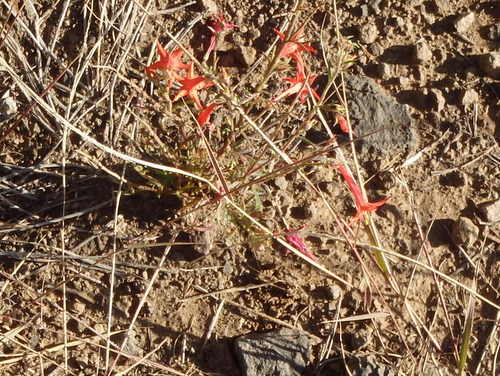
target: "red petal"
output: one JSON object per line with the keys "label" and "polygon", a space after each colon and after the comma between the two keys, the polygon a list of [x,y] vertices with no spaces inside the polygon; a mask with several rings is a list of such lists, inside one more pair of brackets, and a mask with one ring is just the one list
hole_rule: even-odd
{"label": "red petal", "polygon": [[198,123],[202,126],[209,122],[210,118],[211,115],[215,108],[216,108],[222,105],[219,103],[212,103],[202,110],[199,115],[197,119]]}
{"label": "red petal", "polygon": [[292,233],[292,234],[285,235],[285,239],[295,248],[303,254],[311,259],[315,261],[317,261],[317,259],[314,254],[307,249],[307,247],[300,236],[296,233]]}
{"label": "red petal", "polygon": [[345,133],[349,133],[350,128],[348,123],[344,116],[337,114],[336,116],[340,129]]}
{"label": "red petal", "polygon": [[356,216],[353,218],[356,220],[362,218],[364,212],[371,211],[375,211],[381,206],[385,204],[388,200],[388,198],[374,203],[370,203],[363,198],[362,192],[359,186],[355,181],[347,169],[344,165],[335,166],[343,176],[350,190],[354,197],[357,210]]}
{"label": "red petal", "polygon": [[157,42],[157,51],[160,57],[160,60],[167,59],[168,61],[168,54],[164,48],[162,46],[158,40]]}
{"label": "red petal", "polygon": [[273,28],[273,31],[277,34],[279,38],[283,41],[285,40],[285,34],[278,30],[279,29]]}

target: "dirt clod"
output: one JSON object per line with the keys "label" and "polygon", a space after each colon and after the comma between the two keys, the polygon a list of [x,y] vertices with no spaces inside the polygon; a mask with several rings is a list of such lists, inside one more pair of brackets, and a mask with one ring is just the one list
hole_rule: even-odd
{"label": "dirt clod", "polygon": [[378,36],[378,30],[377,26],[372,23],[367,23],[365,24],[359,25],[358,31],[359,33],[359,39],[362,43],[366,44],[370,44],[375,42]]}
{"label": "dirt clod", "polygon": [[465,217],[459,217],[453,225],[452,232],[452,236],[453,240],[456,245],[462,246],[467,248],[473,245],[477,239],[479,235],[479,229],[469,218]]}

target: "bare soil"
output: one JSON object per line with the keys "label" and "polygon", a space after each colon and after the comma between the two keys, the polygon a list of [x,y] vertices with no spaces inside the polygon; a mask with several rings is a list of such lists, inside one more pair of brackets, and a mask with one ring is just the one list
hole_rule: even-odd
{"label": "bare soil", "polygon": [[[370,78],[386,97],[409,108],[411,140],[378,148],[376,138],[356,150],[370,201],[391,197],[373,216],[382,247],[394,253],[386,255],[392,273],[384,273],[375,262],[371,237],[362,222],[350,223],[355,210],[351,194],[332,163],[309,163],[259,182],[259,178],[284,166],[249,127],[239,133],[233,131],[242,121],[234,109],[224,105],[214,114],[208,138],[232,187],[254,181],[231,196],[254,218],[277,235],[266,234],[200,182],[128,163],[65,129],[55,112],[92,138],[114,150],[156,164],[176,167],[218,182],[200,137],[196,135],[191,104],[168,103],[160,82],[145,78],[144,67],[156,60],[155,38],[170,50],[176,47],[165,31],[174,35],[197,59],[202,59],[210,39],[211,0],[190,4],[156,1],[0,3],[0,56],[18,76],[18,80],[0,64],[0,85],[17,103],[15,115],[1,122],[0,195],[0,375],[63,374],[105,374],[108,322],[118,347],[128,333],[122,356],[108,355],[115,372],[123,371],[153,350],[157,351],[127,374],[241,375],[233,350],[234,337],[288,326],[302,330],[311,337],[312,352],[308,375],[341,375],[344,359],[370,356],[400,375],[422,374],[437,375],[455,374],[468,313],[474,308],[471,344],[465,375],[491,375],[499,368],[498,309],[500,228],[481,214],[480,203],[499,199],[500,81],[482,70],[479,57],[500,49],[500,42],[489,38],[490,28],[500,22],[499,2],[463,0],[459,1],[347,1],[340,3],[302,1],[297,25],[305,24],[305,38],[318,52],[306,57],[311,70],[321,76],[317,91],[327,79],[324,56],[334,64],[340,52],[347,50],[355,62],[341,73]],[[241,98],[249,98],[264,74],[267,53],[284,21],[292,18],[293,1],[227,0],[216,5],[227,21],[238,25],[219,39],[216,55],[227,79]],[[324,132],[319,120],[300,127],[311,111],[306,105],[289,106],[290,101],[279,104],[265,132],[297,162],[324,146],[309,137]],[[330,276],[285,249],[275,238],[295,228]],[[283,61],[249,114],[256,119],[275,94],[287,88],[278,77],[290,76],[292,65]],[[323,106],[332,127],[342,102],[336,94]],[[457,30],[455,21],[471,11],[475,18],[466,31]],[[49,111],[35,102],[19,82],[23,82],[51,106]],[[335,128],[343,153],[352,161],[350,142]],[[362,128],[353,118],[353,131],[363,139]],[[468,222],[458,230],[456,222],[465,217]],[[389,126],[373,130],[376,134],[391,130]],[[202,100],[209,102],[214,94],[202,94]],[[344,224],[353,231],[345,239]],[[112,285],[112,316],[108,312]],[[307,176],[317,189],[308,185],[302,176]],[[326,158],[339,158],[334,149]]]}

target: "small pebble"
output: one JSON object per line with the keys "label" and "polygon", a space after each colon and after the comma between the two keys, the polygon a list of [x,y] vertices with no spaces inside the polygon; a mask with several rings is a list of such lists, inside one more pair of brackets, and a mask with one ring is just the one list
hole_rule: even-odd
{"label": "small pebble", "polygon": [[425,41],[421,41],[414,46],[413,53],[413,61],[417,64],[421,64],[427,62],[431,59],[433,54],[428,45]]}
{"label": "small pebble", "polygon": [[335,285],[331,285],[333,286],[328,286],[329,290],[329,293],[331,297],[331,299],[336,300],[338,300],[342,294],[342,289],[339,287]]}
{"label": "small pebble", "polygon": [[492,41],[499,41],[500,39],[500,23],[498,23],[490,26],[487,31],[487,38]]}
{"label": "small pebble", "polygon": [[395,21],[397,25],[400,29],[406,29],[409,25],[406,24],[405,20],[401,17],[397,16],[396,18],[395,16]]}
{"label": "small pebble", "polygon": [[383,54],[384,52],[384,50],[382,46],[378,43],[372,43],[368,48],[370,53],[374,55],[375,56],[379,56]]}
{"label": "small pebble", "polygon": [[392,70],[390,65],[385,63],[382,63],[377,65],[377,72],[380,78],[385,79],[386,79],[390,78],[392,74]]}
{"label": "small pebble", "polygon": [[466,106],[471,105],[478,102],[479,100],[479,96],[477,92],[473,89],[468,89],[463,92],[461,101],[462,105]]}
{"label": "small pebble", "polygon": [[76,300],[74,301],[73,301],[70,308],[72,312],[77,314],[81,314],[85,311],[86,307],[86,306],[83,302]]}
{"label": "small pebble", "polygon": [[206,11],[210,13],[218,13],[218,8],[217,3],[213,0],[199,0],[198,2],[201,7]]}
{"label": "small pebble", "polygon": [[10,96],[10,90],[7,90],[2,96],[0,99],[0,123],[8,119],[14,115],[17,111],[17,104],[15,100]]}
{"label": "small pebble", "polygon": [[381,11],[380,6],[382,2],[382,0],[370,0],[369,2],[369,6],[375,13],[379,13]]}
{"label": "small pebble", "polygon": [[475,20],[475,13],[471,12],[460,16],[455,20],[454,25],[457,32],[462,35],[467,33],[467,32],[471,27],[473,24]]}
{"label": "small pebble", "polygon": [[360,6],[360,9],[361,17],[367,17],[369,14],[369,10],[368,5],[364,4]]}
{"label": "small pebble", "polygon": [[478,238],[479,234],[479,229],[469,218],[465,217],[459,217],[453,226],[452,231],[452,238],[455,244],[459,246],[469,247],[475,243]]}
{"label": "small pebble", "polygon": [[362,43],[366,44],[370,44],[374,42],[377,38],[379,33],[377,27],[372,23],[365,23],[367,24],[359,25],[358,29],[359,35],[359,39]]}
{"label": "small pebble", "polygon": [[223,270],[224,274],[229,275],[233,273],[234,269],[231,263],[232,262],[226,261],[224,265]]}
{"label": "small pebble", "polygon": [[406,88],[410,86],[410,80],[409,78],[404,76],[400,76],[398,79],[398,81],[399,85],[403,88]]}
{"label": "small pebble", "polygon": [[500,221],[500,199],[490,201],[483,203],[478,206],[480,211],[488,222],[492,222],[492,223]]}
{"label": "small pebble", "polygon": [[484,55],[479,56],[479,65],[484,72],[489,76],[493,78],[500,79],[500,52],[491,52]]}

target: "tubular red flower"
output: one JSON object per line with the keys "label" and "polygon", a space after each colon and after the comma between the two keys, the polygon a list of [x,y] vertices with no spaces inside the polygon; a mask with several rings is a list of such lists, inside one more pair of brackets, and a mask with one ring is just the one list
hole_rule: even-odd
{"label": "tubular red flower", "polygon": [[289,82],[293,85],[272,100],[275,102],[292,95],[297,94],[301,103],[304,103],[307,95],[310,94],[314,96],[318,100],[320,100],[320,97],[317,92],[313,89],[311,87],[318,76],[316,75],[310,75],[307,81],[305,76],[301,72],[297,72],[296,77],[292,78],[284,78],[285,81]]}
{"label": "tubular red flower", "polygon": [[203,109],[200,113],[197,119],[198,123],[202,126],[203,126],[210,121],[210,117],[213,111],[218,107],[222,105],[221,103],[212,103]]}
{"label": "tubular red flower", "polygon": [[355,203],[357,209],[357,213],[353,219],[355,221],[363,218],[364,212],[372,212],[376,211],[379,207],[383,205],[387,202],[389,198],[382,200],[377,202],[371,203],[364,199],[361,189],[357,183],[354,180],[350,173],[344,165],[339,165],[335,168],[341,173],[349,188],[351,192],[354,197]]}
{"label": "tubular red flower", "polygon": [[308,257],[314,261],[318,261],[315,255],[310,251],[309,251],[302,238],[297,234],[296,230],[288,230],[289,233],[285,235],[285,237],[286,241],[303,254]]}
{"label": "tubular red flower", "polygon": [[214,85],[214,83],[201,76],[194,76],[193,68],[193,64],[191,63],[189,68],[188,73],[185,77],[180,78],[179,81],[182,85],[179,91],[172,101],[174,102],[185,96],[187,96],[193,100],[198,110],[202,110],[204,107],[198,96],[197,91],[207,88]]}
{"label": "tubular red flower", "polygon": [[215,48],[217,43],[217,38],[218,34],[226,30],[232,29],[238,25],[225,22],[224,18],[222,14],[218,14],[217,16],[210,21],[208,27],[212,33],[209,46],[205,54],[205,61],[211,53]]}
{"label": "tubular red flower", "polygon": [[302,37],[304,32],[304,28],[302,26],[296,33],[295,32],[287,42],[286,37],[284,33],[283,33],[277,29],[273,29],[278,36],[284,43],[279,53],[279,56],[284,57],[291,57],[296,60],[301,59],[300,54],[301,51],[307,51],[313,53],[317,51],[311,46],[299,41]]}
{"label": "tubular red flower", "polygon": [[176,80],[180,78],[178,71],[183,70],[189,70],[190,65],[182,62],[182,58],[183,52],[181,49],[175,49],[172,53],[168,53],[161,45],[158,41],[157,43],[157,50],[160,60],[145,68],[146,74],[150,77],[154,77],[155,71],[158,70],[162,70],[166,71],[170,79],[168,85],[170,87],[173,80]]}
{"label": "tubular red flower", "polygon": [[336,119],[342,132],[347,133],[349,133],[349,125],[346,119],[343,115],[337,114],[336,115]]}

